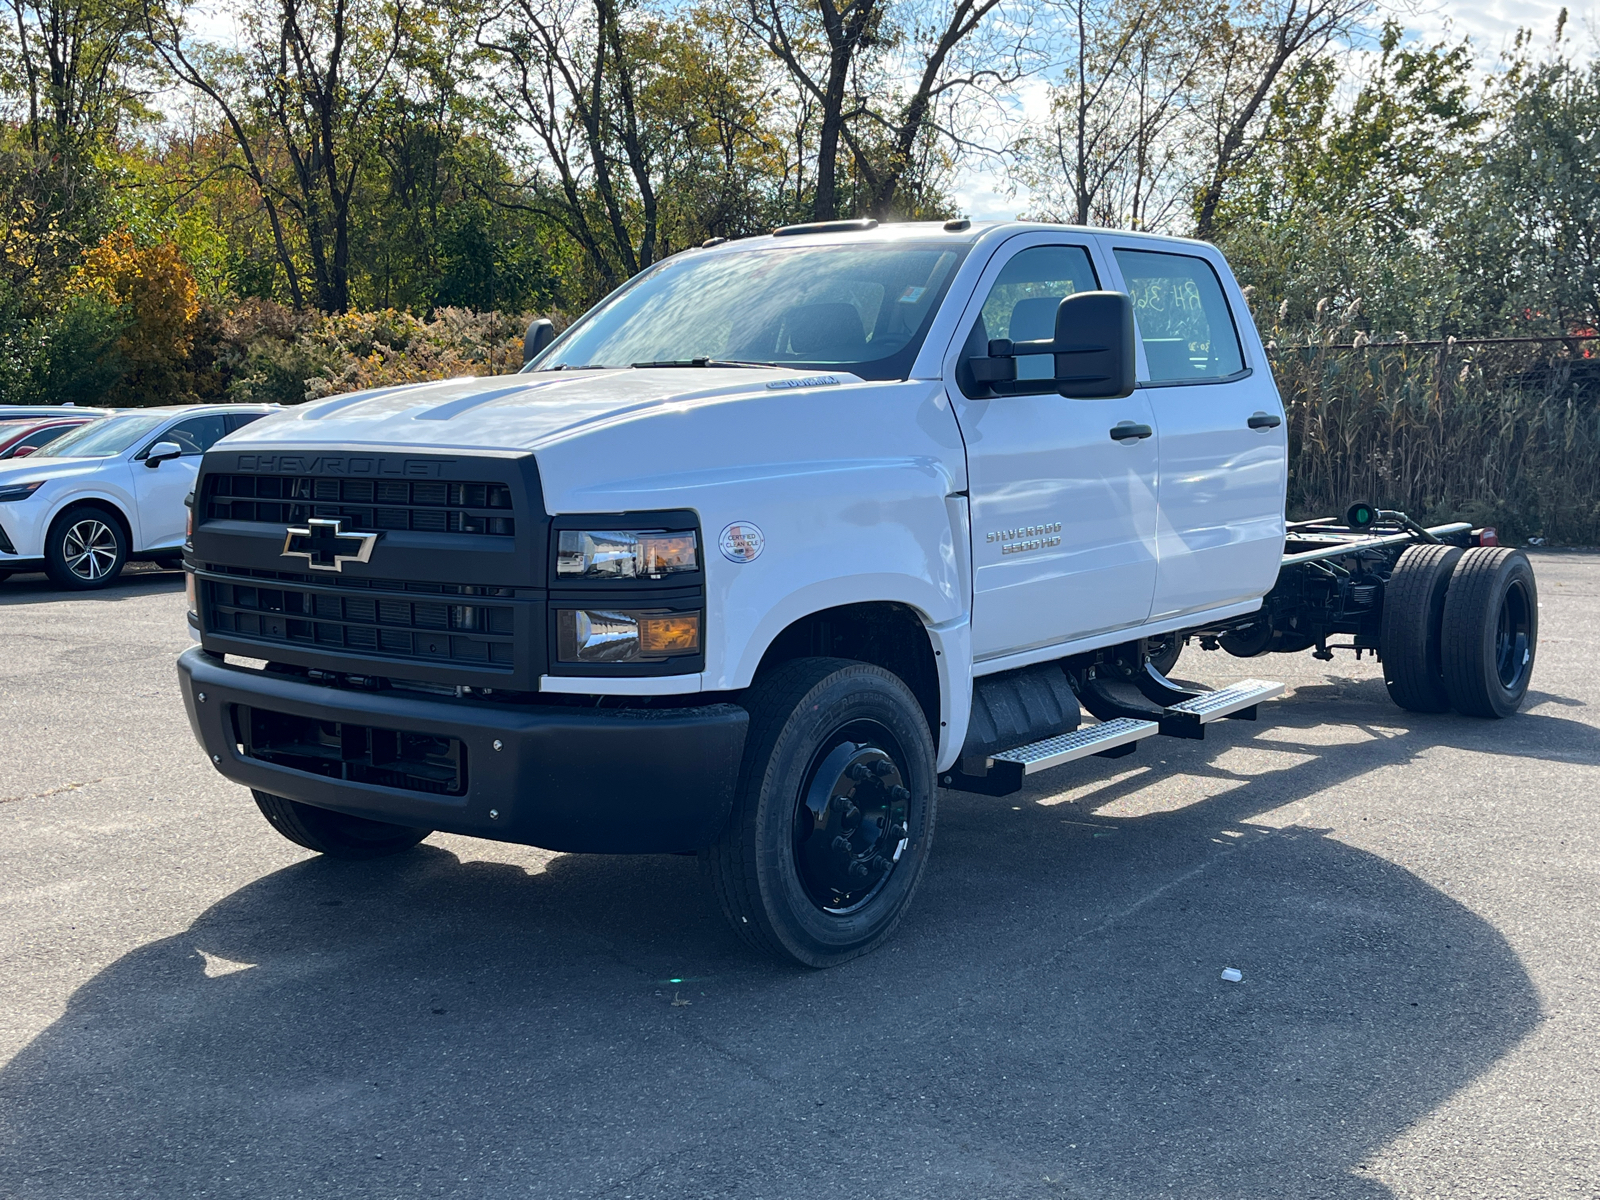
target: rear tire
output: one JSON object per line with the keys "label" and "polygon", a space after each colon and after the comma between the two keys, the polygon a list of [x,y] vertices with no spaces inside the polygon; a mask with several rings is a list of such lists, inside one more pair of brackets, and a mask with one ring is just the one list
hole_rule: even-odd
{"label": "rear tire", "polygon": [[739,936],[754,948],[816,969],[836,965],[870,951],[894,931],[911,901],[930,850],[936,815],[935,751],[924,712],[901,679],[876,666],[840,659],[814,658],[785,663],[756,684],[748,695],[750,725],[736,800],[726,828],[704,856],[725,915]]}
{"label": "rear tire", "polygon": [[287,839],[307,849],[335,858],[350,860],[365,860],[391,856],[409,850],[429,835],[431,831],[346,815],[252,789],[252,794],[260,810],[274,829]]}
{"label": "rear tire", "polygon": [[87,505],[69,511],[56,519],[48,533],[45,546],[45,570],[52,581],[61,587],[73,590],[91,590],[108,586],[119,576],[127,560],[127,538],[117,517],[104,507]]}
{"label": "rear tire", "polygon": [[1458,547],[1443,545],[1415,545],[1403,551],[1384,590],[1379,649],[1387,688],[1394,703],[1410,712],[1439,713],[1450,710],[1450,699],[1445,689],[1441,661],[1441,631],[1446,595],[1454,568],[1464,552]]}
{"label": "rear tire", "polygon": [[1509,717],[1520,707],[1528,688],[1537,647],[1538,617],[1537,592],[1531,565],[1520,549],[1479,547],[1465,551],[1451,576],[1443,610],[1441,647],[1444,688],[1453,707],[1463,715],[1493,718]]}

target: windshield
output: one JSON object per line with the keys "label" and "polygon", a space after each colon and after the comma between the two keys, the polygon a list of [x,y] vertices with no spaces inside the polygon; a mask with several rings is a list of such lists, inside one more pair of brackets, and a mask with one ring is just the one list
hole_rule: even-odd
{"label": "windshield", "polygon": [[147,414],[104,418],[84,425],[37,450],[32,457],[36,459],[48,457],[110,457],[124,452],[157,429],[169,418],[165,415],[151,415]]}
{"label": "windshield", "polygon": [[638,277],[594,309],[526,370],[695,364],[697,358],[748,364],[845,369],[868,379],[905,379],[952,275],[968,249],[964,246],[912,244],[764,248],[743,253],[677,255]]}

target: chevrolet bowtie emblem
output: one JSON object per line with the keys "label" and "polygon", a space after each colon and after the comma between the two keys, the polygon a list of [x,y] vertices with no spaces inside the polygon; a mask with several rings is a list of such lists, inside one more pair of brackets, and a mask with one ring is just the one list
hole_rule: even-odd
{"label": "chevrolet bowtie emblem", "polygon": [[312,518],[302,527],[288,526],[281,557],[304,557],[313,569],[340,572],[346,562],[367,563],[380,534],[374,533],[344,532],[340,519]]}

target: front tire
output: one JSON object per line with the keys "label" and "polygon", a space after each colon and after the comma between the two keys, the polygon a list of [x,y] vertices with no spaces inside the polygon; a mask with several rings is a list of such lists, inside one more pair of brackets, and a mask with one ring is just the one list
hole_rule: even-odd
{"label": "front tire", "polygon": [[1443,684],[1453,707],[1463,715],[1491,718],[1507,718],[1519,709],[1528,688],[1537,645],[1538,619],[1537,593],[1531,565],[1520,549],[1479,547],[1464,552],[1451,577],[1443,609],[1442,644]]}
{"label": "front tire", "polygon": [[108,586],[119,576],[126,562],[128,549],[126,536],[117,517],[106,509],[98,506],[84,506],[66,512],[51,525],[45,545],[45,569],[50,579],[60,587],[75,590],[91,590]]}
{"label": "front tire", "polygon": [[899,678],[881,668],[847,660],[818,658],[785,663],[752,687],[747,704],[751,717],[738,791],[728,824],[705,856],[722,909],[741,938],[757,949],[816,969],[836,965],[872,950],[892,933],[909,905],[930,850],[936,815],[935,753],[926,718],[912,693]]}
{"label": "front tire", "polygon": [[278,833],[295,844],[330,857],[348,860],[366,860],[391,856],[411,849],[430,834],[431,830],[403,826],[335,812],[252,789],[252,794],[261,813]]}

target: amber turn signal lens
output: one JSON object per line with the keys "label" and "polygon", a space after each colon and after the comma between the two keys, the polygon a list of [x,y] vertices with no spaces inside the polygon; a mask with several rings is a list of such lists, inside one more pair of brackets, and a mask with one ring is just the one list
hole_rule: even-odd
{"label": "amber turn signal lens", "polygon": [[654,616],[641,616],[639,620],[640,652],[645,655],[664,654],[696,654],[700,648],[700,617],[698,613]]}

